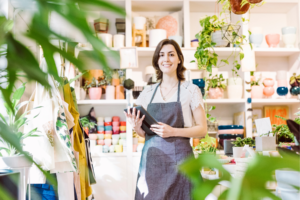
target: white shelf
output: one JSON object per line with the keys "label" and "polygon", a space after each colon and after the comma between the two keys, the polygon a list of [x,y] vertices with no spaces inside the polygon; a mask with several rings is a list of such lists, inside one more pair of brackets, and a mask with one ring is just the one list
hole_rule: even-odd
{"label": "white shelf", "polygon": [[183,1],[185,0],[133,0],[131,1],[132,7],[132,11],[135,12],[165,12],[163,11],[169,12],[173,12],[182,10],[183,6]]}
{"label": "white shelf", "polygon": [[231,104],[244,103],[246,102],[245,99],[208,99],[204,100],[204,104],[206,101],[206,103],[211,104]]}
{"label": "white shelf", "polygon": [[255,48],[254,51],[255,51],[255,55],[259,57],[288,57],[296,54],[299,55],[300,51],[298,48]]}
{"label": "white shelf", "polygon": [[270,105],[291,105],[296,104],[300,105],[300,100],[296,99],[252,99],[252,103],[253,107],[257,106]]}
{"label": "white shelf", "polygon": [[127,100],[126,99],[124,100],[81,100],[77,101],[77,104],[80,105],[125,105],[127,104]]}
{"label": "white shelf", "polygon": [[92,158],[108,157],[125,157],[128,155],[124,152],[122,153],[101,153],[97,155],[92,155]]}

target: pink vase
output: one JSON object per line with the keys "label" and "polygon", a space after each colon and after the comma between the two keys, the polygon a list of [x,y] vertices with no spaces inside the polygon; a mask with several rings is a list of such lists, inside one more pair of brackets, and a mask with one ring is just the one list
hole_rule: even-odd
{"label": "pink vase", "polygon": [[268,97],[272,96],[275,92],[275,91],[274,87],[265,87],[263,90],[263,94]]}
{"label": "pink vase", "polygon": [[272,78],[265,78],[263,82],[264,86],[267,87],[273,87],[275,82],[274,81]]}
{"label": "pink vase", "polygon": [[102,92],[102,88],[100,87],[96,88],[89,88],[89,98],[92,100],[99,100],[101,98]]}
{"label": "pink vase", "polygon": [[263,87],[261,86],[252,86],[251,89],[251,98],[254,99],[262,99],[263,97]]}
{"label": "pink vase", "polygon": [[224,90],[221,88],[210,88],[208,92],[209,98],[212,99],[221,99],[223,96]]}
{"label": "pink vase", "polygon": [[265,36],[267,44],[268,44],[270,48],[276,48],[278,45],[280,41],[280,35],[278,34],[269,34]]}

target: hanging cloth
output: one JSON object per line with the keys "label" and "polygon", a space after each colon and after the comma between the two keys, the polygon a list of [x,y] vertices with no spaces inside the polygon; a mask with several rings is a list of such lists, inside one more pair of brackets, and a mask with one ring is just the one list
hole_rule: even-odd
{"label": "hanging cloth", "polygon": [[75,125],[73,128],[74,146],[74,150],[78,152],[79,152],[79,162],[80,188],[80,192],[79,194],[78,189],[76,186],[79,184],[76,184],[76,177],[74,180],[77,195],[78,199],[85,200],[86,200],[86,198],[92,194],[92,189],[89,183],[89,173],[87,161],[86,156],[86,151],[85,140],[82,129],[81,130],[79,119],[79,114],[75,107],[75,106],[74,102],[69,83],[64,84],[64,97],[65,101],[69,104],[69,110],[72,115],[74,118]]}

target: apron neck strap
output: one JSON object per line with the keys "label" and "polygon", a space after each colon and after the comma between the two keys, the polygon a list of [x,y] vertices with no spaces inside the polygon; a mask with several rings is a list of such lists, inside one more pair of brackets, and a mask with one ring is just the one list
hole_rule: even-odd
{"label": "apron neck strap", "polygon": [[160,82],[155,89],[149,104],[151,104],[155,95],[158,88],[161,83],[162,82]]}
{"label": "apron neck strap", "polygon": [[180,100],[180,79],[178,82],[178,88],[177,101],[179,104]]}

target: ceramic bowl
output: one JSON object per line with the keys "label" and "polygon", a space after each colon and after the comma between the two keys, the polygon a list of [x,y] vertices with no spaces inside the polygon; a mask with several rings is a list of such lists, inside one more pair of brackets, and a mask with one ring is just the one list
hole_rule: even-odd
{"label": "ceramic bowl", "polygon": [[115,130],[117,131],[113,130],[112,134],[115,135],[116,134],[120,134],[119,130]]}
{"label": "ceramic bowl", "polygon": [[112,119],[113,122],[119,122],[120,121],[120,117],[118,116],[113,116]]}
{"label": "ceramic bowl", "polygon": [[97,140],[98,136],[98,134],[89,134],[89,139],[92,140]]}
{"label": "ceramic bowl", "polygon": [[104,139],[112,139],[112,134],[105,134],[104,137]]}
{"label": "ceramic bowl", "polygon": [[97,141],[97,145],[104,145],[104,140],[102,139],[98,140]]}
{"label": "ceramic bowl", "polygon": [[112,126],[112,122],[104,122],[104,126]]}
{"label": "ceramic bowl", "polygon": [[112,124],[113,127],[118,126],[119,126],[119,121],[113,121]]}
{"label": "ceramic bowl", "polygon": [[241,125],[222,125],[218,126],[219,131],[220,130],[233,129],[243,129],[245,128]]}
{"label": "ceramic bowl", "polygon": [[119,140],[120,139],[120,135],[118,134],[114,134],[116,135],[112,135],[112,139],[115,140]]}
{"label": "ceramic bowl", "polygon": [[261,45],[263,41],[263,34],[251,34],[249,38],[250,39],[250,43],[252,43],[252,46],[257,48],[261,47]]}
{"label": "ceramic bowl", "polygon": [[112,140],[110,139],[106,139],[105,138],[104,143],[106,146],[111,146]]}
{"label": "ceramic bowl", "polygon": [[286,96],[288,93],[288,88],[286,87],[278,87],[277,90],[277,94],[280,96]]}
{"label": "ceramic bowl", "polygon": [[268,44],[270,48],[276,48],[278,45],[280,41],[280,35],[278,34],[269,34],[265,36],[267,44]]}
{"label": "ceramic bowl", "polygon": [[126,121],[121,121],[120,124],[120,126],[126,126]]}
{"label": "ceramic bowl", "polygon": [[106,131],[112,131],[112,126],[105,126],[104,129]]}
{"label": "ceramic bowl", "polygon": [[112,129],[114,131],[119,131],[120,129],[120,127],[118,126],[113,126]]}
{"label": "ceramic bowl", "polygon": [[99,140],[103,140],[104,138],[104,134],[103,133],[101,134],[97,134]]}
{"label": "ceramic bowl", "polygon": [[97,117],[97,122],[103,122],[104,120],[104,118],[102,117]]}
{"label": "ceramic bowl", "polygon": [[295,47],[296,39],[296,34],[287,34],[282,36],[283,40],[284,44],[285,42],[285,47],[288,48],[293,48]]}
{"label": "ceramic bowl", "polygon": [[119,129],[121,131],[126,131],[126,126],[120,126]]}
{"label": "ceramic bowl", "polygon": [[224,134],[243,134],[244,133],[244,129],[226,129],[224,130],[218,130],[218,134],[221,134],[219,135]]}
{"label": "ceramic bowl", "polygon": [[126,139],[126,133],[121,133],[120,136],[121,139]]}
{"label": "ceramic bowl", "polygon": [[273,87],[275,83],[275,81],[271,78],[265,78],[263,82],[264,86],[267,87]]}
{"label": "ceramic bowl", "polygon": [[298,28],[294,27],[288,26],[290,27],[284,27],[280,30],[282,30],[282,34],[284,35],[289,34],[296,34],[297,33],[297,29]]}
{"label": "ceramic bowl", "polygon": [[112,117],[105,117],[104,120],[106,122],[111,122],[112,121]]}

